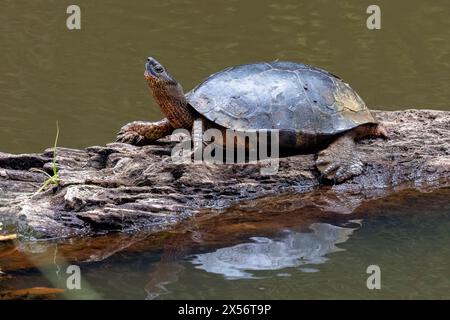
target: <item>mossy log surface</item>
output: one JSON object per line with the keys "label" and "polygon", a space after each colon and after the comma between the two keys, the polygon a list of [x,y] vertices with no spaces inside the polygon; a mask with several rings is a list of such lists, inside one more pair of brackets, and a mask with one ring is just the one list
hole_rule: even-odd
{"label": "mossy log surface", "polygon": [[115,231],[131,232],[140,230],[157,231],[167,229],[181,221],[192,217],[203,209],[224,209],[239,201],[288,192],[292,192],[305,199],[305,203],[334,212],[350,213],[365,200],[387,195],[399,189],[412,188],[425,191],[450,185],[450,112],[426,110],[393,111],[373,112],[390,133],[390,140],[366,140],[358,143],[357,150],[365,164],[363,174],[340,184],[324,184],[314,164],[315,154],[296,155],[280,159],[280,166],[277,174],[268,176],[261,175],[259,164],[173,164],[170,155],[174,143],[164,140],[154,145],[139,147],[117,143],[91,147],[81,150],[57,148],[57,164],[59,169],[60,185],[40,194],[32,196],[47,177],[31,169],[44,170],[52,174],[53,149],[49,149],[41,154],[28,154],[16,155],[0,153],[0,220],[5,225],[12,224],[17,227],[17,232],[21,237],[53,238],[100,234]]}

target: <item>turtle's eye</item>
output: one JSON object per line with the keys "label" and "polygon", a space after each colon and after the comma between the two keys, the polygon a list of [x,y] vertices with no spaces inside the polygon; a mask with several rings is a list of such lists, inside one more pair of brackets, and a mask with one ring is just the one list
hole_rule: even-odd
{"label": "turtle's eye", "polygon": [[155,66],[154,68],[155,72],[160,73],[162,73],[164,71],[163,67],[159,66]]}

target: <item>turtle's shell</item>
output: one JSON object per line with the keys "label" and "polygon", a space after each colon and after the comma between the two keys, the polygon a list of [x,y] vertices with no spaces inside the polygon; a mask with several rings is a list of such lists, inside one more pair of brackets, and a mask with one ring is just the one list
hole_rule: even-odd
{"label": "turtle's shell", "polygon": [[339,78],[324,70],[307,65],[290,62],[263,62],[232,67],[212,75],[205,80],[186,95],[188,100],[192,107],[209,120],[223,127],[240,131],[251,129],[275,129],[292,131],[302,135],[315,136],[326,136],[335,135],[363,124],[376,122],[363,101],[353,89]]}

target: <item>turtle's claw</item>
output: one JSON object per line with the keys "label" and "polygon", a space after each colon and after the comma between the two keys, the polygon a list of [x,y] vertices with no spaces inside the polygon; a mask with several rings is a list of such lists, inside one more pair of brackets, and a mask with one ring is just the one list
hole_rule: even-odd
{"label": "turtle's claw", "polygon": [[129,129],[128,128],[124,128],[119,131],[119,132],[117,136],[116,141],[117,142],[125,143],[133,145],[141,145],[144,140],[144,137],[137,132]]}
{"label": "turtle's claw", "polygon": [[363,171],[363,163],[357,158],[355,158],[349,163],[339,167],[337,171],[336,170],[335,178],[338,183],[342,182],[354,176],[360,175]]}
{"label": "turtle's claw", "polygon": [[135,135],[133,141],[133,143],[131,144],[136,145],[140,145],[144,138],[140,135]]}
{"label": "turtle's claw", "polygon": [[332,156],[328,154],[327,150],[323,150],[317,154],[316,165],[319,170],[322,174],[323,177],[327,177],[327,175],[336,169],[340,165],[334,161]]}
{"label": "turtle's claw", "polygon": [[316,166],[323,178],[334,181],[336,183],[340,183],[352,177],[359,175],[363,172],[364,166],[355,149],[355,142],[353,134],[347,134],[338,138],[325,149],[318,153],[316,161]]}
{"label": "turtle's claw", "polygon": [[316,165],[319,166],[324,166],[330,163],[330,161],[329,160],[325,158],[321,158],[319,157],[316,161]]}
{"label": "turtle's claw", "polygon": [[358,156],[354,154],[348,156],[347,157],[345,153],[332,155],[326,150],[319,152],[316,162],[317,167],[321,173],[321,178],[325,178],[329,180],[333,180],[335,182],[340,183],[354,176],[360,175],[363,171],[363,164],[360,160]]}

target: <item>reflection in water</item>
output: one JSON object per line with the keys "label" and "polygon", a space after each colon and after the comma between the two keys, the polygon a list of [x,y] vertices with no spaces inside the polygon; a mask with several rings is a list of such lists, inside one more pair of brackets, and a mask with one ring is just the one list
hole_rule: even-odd
{"label": "reflection in water", "polygon": [[[375,200],[363,203],[350,214],[335,214],[326,208],[301,205],[306,199],[294,194],[246,202],[218,214],[197,219],[195,225],[181,225],[176,230],[150,235],[113,235],[91,238],[67,239],[56,242],[31,244],[3,243],[0,247],[0,292],[37,287],[66,288],[66,267],[69,263],[79,265],[82,271],[82,290],[67,290],[62,298],[69,299],[103,298],[108,299],[353,299],[449,299],[450,213],[450,189],[446,188],[427,193],[406,190]],[[389,285],[376,292],[367,290],[366,283],[367,278],[366,269],[369,264],[381,265],[385,279],[389,279]],[[200,232],[202,241],[193,240],[193,230]],[[364,219],[364,229],[353,223]],[[344,245],[347,251],[331,255],[327,253],[341,251]],[[308,273],[318,269],[320,263],[320,272]]]}
{"label": "reflection in water", "polygon": [[[335,245],[346,241],[355,229],[339,227],[323,223],[315,223],[310,226],[312,233],[301,233],[287,230],[280,240],[275,240],[264,237],[252,237],[253,242],[245,243],[229,247],[219,249],[213,252],[198,255],[193,259],[192,263],[196,264],[198,269],[202,269],[208,272],[224,275],[227,279],[243,279],[255,278],[254,274],[247,271],[272,270],[277,270],[311,264],[322,264],[328,259],[324,256],[332,252],[343,251]],[[313,272],[318,270],[310,268],[300,269],[306,272]]]}
{"label": "reflection in water", "polygon": [[82,9],[82,31],[68,31],[65,25],[67,2],[55,0],[37,1],[2,0],[0,15],[0,115],[0,150],[14,153],[40,151],[53,141],[55,120],[60,120],[62,131],[60,145],[68,147],[81,147],[112,142],[117,131],[124,123],[134,120],[158,120],[162,118],[160,109],[148,93],[143,77],[143,66],[146,56],[153,55],[163,62],[182,85],[188,91],[209,75],[232,65],[277,59],[301,62],[320,66],[340,76],[352,85],[370,107],[381,109],[399,109],[417,107],[449,110],[450,84],[449,0],[436,0],[432,2],[416,0],[378,1],[382,9],[382,30],[371,31],[366,28],[368,2],[362,1],[304,1],[294,0],[200,1],[184,0],[168,1],[146,0],[126,1],[116,0],[102,1],[79,0],[75,1]]}

